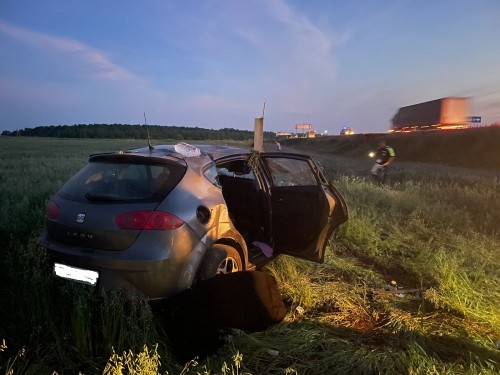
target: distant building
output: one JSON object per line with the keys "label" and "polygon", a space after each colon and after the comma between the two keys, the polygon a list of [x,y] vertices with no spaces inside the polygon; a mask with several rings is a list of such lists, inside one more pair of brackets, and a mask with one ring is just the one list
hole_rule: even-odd
{"label": "distant building", "polygon": [[313,130],[311,130],[307,132],[306,135],[307,138],[315,138],[316,136],[316,132]]}
{"label": "distant building", "polygon": [[296,129],[296,133],[299,138],[315,138],[316,134],[315,130],[312,129],[312,125],[310,124],[302,123],[304,124],[296,124],[295,129]]}
{"label": "distant building", "polygon": [[289,132],[277,132],[276,134],[276,138],[283,139],[294,138],[296,137],[295,133]]}

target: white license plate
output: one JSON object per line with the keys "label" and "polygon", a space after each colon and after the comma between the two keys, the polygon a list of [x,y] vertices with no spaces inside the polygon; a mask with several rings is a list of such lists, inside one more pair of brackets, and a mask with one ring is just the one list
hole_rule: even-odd
{"label": "white license plate", "polygon": [[54,273],[59,277],[91,285],[96,285],[99,276],[98,272],[65,265],[58,263],[54,263]]}

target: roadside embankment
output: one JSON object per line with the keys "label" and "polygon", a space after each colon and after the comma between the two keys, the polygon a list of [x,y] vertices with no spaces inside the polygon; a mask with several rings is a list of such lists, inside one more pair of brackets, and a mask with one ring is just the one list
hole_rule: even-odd
{"label": "roadside embankment", "polygon": [[468,168],[477,168],[495,170],[500,170],[500,127],[487,127],[459,130],[449,130],[407,133],[377,134],[358,134],[347,136],[329,136],[325,137],[290,139],[281,141],[282,145],[306,151],[357,158],[365,158],[369,152],[376,149],[379,141],[384,140],[395,150],[398,161],[440,164]]}

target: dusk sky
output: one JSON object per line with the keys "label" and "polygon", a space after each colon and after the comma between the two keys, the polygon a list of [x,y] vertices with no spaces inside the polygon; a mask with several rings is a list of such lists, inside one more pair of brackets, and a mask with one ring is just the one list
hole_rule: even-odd
{"label": "dusk sky", "polygon": [[266,101],[265,131],[295,131],[296,123],[311,123],[316,131],[338,134],[342,126],[350,126],[357,132],[387,132],[397,108],[448,96],[471,96],[471,115],[482,116],[483,124],[500,121],[500,0],[242,0],[204,0],[148,1],[0,0],[0,132],[39,126],[102,123],[142,124],[144,111],[149,124],[253,130],[254,118],[260,117]]}

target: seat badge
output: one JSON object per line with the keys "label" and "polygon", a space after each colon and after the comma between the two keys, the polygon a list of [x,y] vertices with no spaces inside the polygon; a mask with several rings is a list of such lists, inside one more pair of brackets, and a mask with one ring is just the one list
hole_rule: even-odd
{"label": "seat badge", "polygon": [[86,215],[85,213],[78,213],[76,219],[76,223],[84,223]]}

